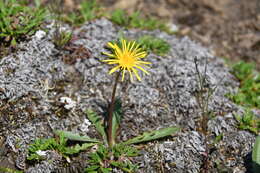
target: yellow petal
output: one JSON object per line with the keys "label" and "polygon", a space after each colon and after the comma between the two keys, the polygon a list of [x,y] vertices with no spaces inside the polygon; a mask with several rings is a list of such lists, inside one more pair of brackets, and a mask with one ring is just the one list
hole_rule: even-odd
{"label": "yellow petal", "polygon": [[120,68],[120,66],[117,66],[113,68],[109,71],[109,74],[111,74]]}
{"label": "yellow petal", "polygon": [[121,42],[123,46],[123,52],[127,51],[126,50],[126,42],[123,38],[121,41]]}
{"label": "yellow petal", "polygon": [[127,51],[131,51],[129,50],[131,43],[131,42],[128,42],[126,48]]}
{"label": "yellow petal", "polygon": [[118,60],[113,59],[109,59],[107,60],[100,60],[103,62],[117,62],[118,64]]}
{"label": "yellow petal", "polygon": [[146,52],[140,52],[142,53],[138,53],[133,56],[136,58],[143,58],[147,55]]}
{"label": "yellow petal", "polygon": [[140,66],[136,65],[134,65],[135,67],[143,71],[144,73],[149,74],[147,71]]}
{"label": "yellow petal", "polygon": [[130,80],[133,81],[133,78],[132,73],[130,69],[128,69],[130,76]]}
{"label": "yellow petal", "polygon": [[132,44],[129,50],[130,53],[134,47],[134,46],[136,42],[134,42],[136,41],[132,42]]}
{"label": "yellow petal", "polygon": [[119,45],[115,45],[115,53],[117,54],[118,58],[122,57],[123,52],[121,50],[118,46]]}
{"label": "yellow petal", "polygon": [[120,64],[117,62],[110,62],[106,64],[112,64],[110,65],[115,64]]}
{"label": "yellow petal", "polygon": [[108,46],[114,49],[115,47],[115,46],[112,42],[108,42]]}
{"label": "yellow petal", "polygon": [[116,55],[118,58],[118,60],[122,59],[123,55],[122,54],[118,54],[116,51]]}
{"label": "yellow petal", "polygon": [[122,77],[122,81],[124,81],[125,73],[125,68],[123,68]]}
{"label": "yellow petal", "polygon": [[143,49],[138,47],[140,46],[136,47],[132,52],[133,56],[134,55],[141,51]]}
{"label": "yellow petal", "polygon": [[141,61],[136,61],[136,64],[151,64],[151,62]]}
{"label": "yellow petal", "polygon": [[115,55],[104,52],[101,53],[110,57],[115,57]]}
{"label": "yellow petal", "polygon": [[139,70],[140,70],[146,74],[150,74],[143,68],[149,68],[148,64],[152,64],[150,62],[142,61],[141,62],[141,58],[147,57],[147,53],[141,48],[139,44],[138,43],[137,45],[135,41],[130,42],[126,40],[122,39],[121,38],[119,46],[118,44],[114,44],[111,42],[108,43],[108,47],[109,46],[113,49],[112,53],[107,53],[105,52],[102,54],[107,55],[108,59],[102,61],[105,62],[111,65],[116,65],[109,72],[109,74],[111,74],[118,70],[120,70],[121,73],[122,71],[122,81],[124,81],[126,72],[129,72],[131,82],[132,80],[133,82],[133,74],[140,82],[141,78],[139,74]]}
{"label": "yellow petal", "polygon": [[138,80],[141,81],[141,79],[136,69],[133,69],[133,71],[135,74]]}

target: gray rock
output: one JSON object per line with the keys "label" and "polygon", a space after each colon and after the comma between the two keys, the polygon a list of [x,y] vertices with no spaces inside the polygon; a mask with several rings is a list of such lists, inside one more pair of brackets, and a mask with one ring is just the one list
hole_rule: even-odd
{"label": "gray rock", "polygon": [[[239,131],[235,128],[236,124],[232,116],[225,117],[219,116],[223,113],[232,114],[240,109],[225,96],[229,92],[234,93],[239,85],[221,59],[212,55],[207,49],[187,38],[178,38],[159,31],[151,31],[129,30],[115,26],[105,18],[87,23],[73,33],[80,37],[74,44],[83,45],[91,51],[91,57],[83,59],[78,59],[76,63],[72,65],[65,64],[60,56],[63,52],[58,52],[51,40],[51,34],[39,39],[33,37],[31,41],[19,44],[20,51],[0,59],[0,88],[4,91],[0,93],[0,98],[8,100],[20,100],[25,97],[29,97],[28,103],[34,103],[32,107],[37,118],[20,124],[15,128],[11,129],[12,134],[4,131],[0,133],[6,136],[5,144],[19,156],[25,158],[19,160],[25,160],[28,144],[38,137],[53,137],[53,129],[71,130],[77,133],[85,133],[94,137],[98,137],[93,128],[87,129],[81,127],[85,120],[85,110],[90,107],[100,114],[105,112],[104,108],[110,100],[114,76],[107,73],[111,67],[99,61],[106,58],[100,53],[106,51],[105,46],[107,42],[118,39],[121,33],[130,38],[135,38],[147,34],[154,35],[168,41],[171,46],[171,51],[163,57],[150,53],[146,60],[152,62],[151,68],[149,69],[150,75],[142,76],[142,82],[135,81],[131,84],[126,76],[126,82],[120,82],[117,94],[122,100],[124,115],[119,140],[125,140],[148,130],[177,125],[184,129],[176,136],[160,143],[147,143],[148,149],[142,151],[143,155],[136,159],[141,172],[158,172],[158,165],[163,161],[163,169],[172,172],[199,172],[205,150],[204,141],[205,137],[198,130],[198,120],[201,116],[201,111],[198,107],[194,93],[198,88],[198,82],[193,58],[198,58],[198,68],[202,73],[207,62],[207,71],[205,75],[207,80],[207,87],[212,88],[217,87],[209,102],[209,110],[217,116],[208,122],[208,129],[211,134],[216,135],[224,133],[223,146],[225,151],[229,150],[228,146],[236,149],[243,147],[243,151],[234,156],[234,163],[224,162],[227,168],[244,167],[244,163],[240,157],[248,154],[251,150],[253,141],[255,137],[251,134],[243,131]],[[47,162],[42,162],[34,166],[28,165],[28,172],[43,171],[50,172],[60,166],[58,162],[51,164]],[[56,103],[60,97],[71,97],[76,103],[76,109],[66,111]],[[223,153],[215,156],[224,160],[230,156]],[[27,110],[21,109],[16,115],[23,116]],[[37,100],[32,99],[30,95],[36,96]],[[14,147],[20,145],[19,149]]]}

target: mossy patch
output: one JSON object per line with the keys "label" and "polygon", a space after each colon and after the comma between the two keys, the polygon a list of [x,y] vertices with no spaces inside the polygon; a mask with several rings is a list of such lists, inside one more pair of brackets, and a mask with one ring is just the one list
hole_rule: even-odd
{"label": "mossy patch", "polygon": [[237,93],[235,94],[229,94],[228,96],[236,103],[242,105],[246,107],[255,108],[260,108],[260,73],[256,72],[253,64],[246,63],[241,61],[233,66],[232,68],[233,70],[233,74],[238,78],[240,82],[240,86]]}
{"label": "mossy patch", "polygon": [[154,30],[158,29],[162,31],[164,31],[170,34],[174,34],[166,24],[154,18],[149,17],[145,17],[147,18],[141,16],[140,12],[135,12],[130,15],[126,14],[126,12],[121,9],[116,9],[111,15],[110,20],[116,24],[121,25],[119,26],[124,26],[128,28],[138,28],[148,30]]}
{"label": "mossy patch", "polygon": [[144,50],[153,52],[154,53],[162,56],[166,54],[170,51],[170,46],[168,42],[163,39],[159,38],[149,35],[145,35],[143,36],[138,38],[137,42],[141,45]]}
{"label": "mossy patch", "polygon": [[27,6],[22,1],[12,0],[7,1],[1,0],[0,1],[0,41],[8,46],[11,45],[16,45],[17,42],[24,39],[33,34],[37,31],[43,22],[46,16],[45,9],[35,8],[31,8]]}

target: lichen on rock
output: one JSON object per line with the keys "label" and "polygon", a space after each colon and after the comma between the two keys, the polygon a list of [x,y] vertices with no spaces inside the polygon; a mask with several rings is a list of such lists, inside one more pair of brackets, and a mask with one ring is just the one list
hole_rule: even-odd
{"label": "lichen on rock", "polygon": [[[91,108],[99,113],[103,113],[111,94],[111,85],[114,77],[107,74],[109,68],[101,62],[102,58],[101,52],[105,51],[105,45],[109,41],[118,39],[121,32],[125,37],[134,39],[142,35],[154,35],[167,41],[171,46],[170,52],[165,56],[159,56],[152,53],[148,55],[148,59],[152,64],[150,71],[150,75],[142,76],[142,82],[128,85],[128,82],[119,84],[118,95],[122,100],[124,116],[120,139],[126,140],[145,131],[175,125],[180,125],[184,129],[175,137],[171,137],[158,143],[149,143],[141,156],[134,161],[140,165],[140,172],[157,172],[159,168],[154,154],[159,153],[162,160],[164,160],[163,169],[172,172],[199,172],[202,162],[202,155],[204,151],[204,136],[199,132],[197,120],[200,116],[200,111],[198,107],[194,93],[198,86],[194,58],[198,58],[199,68],[202,72],[207,62],[206,78],[209,87],[218,86],[209,103],[209,108],[216,116],[208,124],[210,132],[215,136],[223,132],[224,138],[220,149],[229,150],[228,145],[238,149],[244,142],[248,142],[243,151],[242,155],[233,155],[235,160],[241,161],[230,164],[222,160],[224,165],[231,169],[244,169],[244,162],[239,158],[250,152],[254,136],[242,131],[236,132],[234,118],[224,116],[239,110],[238,106],[232,103],[225,95],[231,92],[235,92],[235,88],[239,85],[221,59],[212,55],[208,49],[192,41],[188,37],[180,38],[158,31],[143,31],[132,29],[130,30],[116,26],[106,19],[102,18],[88,23],[73,32],[79,39],[75,40],[75,44],[82,45],[91,51],[91,57],[83,59],[78,59],[75,64],[68,65],[63,62],[57,50],[51,40],[51,36],[47,34],[44,38],[38,39],[34,36],[30,42],[21,43],[17,52],[0,59],[0,85],[1,91],[0,96],[1,100],[20,100],[24,97],[30,97],[29,101],[35,102],[32,110],[36,112],[34,117],[10,130],[12,134],[0,127],[0,134],[6,137],[5,146],[19,156],[26,157],[25,153],[29,143],[38,137],[48,137],[53,136],[52,129],[70,130],[79,133],[86,133],[91,136],[97,135],[92,129],[81,128],[86,118],[84,113],[87,108]],[[62,168],[62,164],[57,163],[50,165],[46,162],[42,162],[36,165],[26,165],[28,172],[42,171],[47,168],[51,171],[55,171],[58,166]],[[65,110],[57,104],[59,98],[68,96],[77,103],[73,110]],[[218,158],[228,159],[229,155],[218,153]],[[14,116],[22,115],[29,110],[23,109]],[[239,140],[238,135],[239,133],[243,138]],[[50,86],[46,86],[46,79]],[[47,93],[45,88],[49,89]]]}

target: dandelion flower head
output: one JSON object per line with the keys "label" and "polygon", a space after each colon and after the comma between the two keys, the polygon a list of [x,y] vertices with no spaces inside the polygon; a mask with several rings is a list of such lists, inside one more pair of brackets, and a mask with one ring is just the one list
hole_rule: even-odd
{"label": "dandelion flower head", "polygon": [[146,57],[147,53],[134,41],[127,41],[123,39],[122,38],[118,44],[110,42],[108,44],[112,51],[112,53],[109,53],[103,52],[103,54],[107,55],[109,59],[105,60],[102,61],[108,63],[106,64],[117,65],[109,71],[109,75],[119,70],[122,72],[122,81],[124,80],[125,76],[125,72],[129,72],[131,81],[133,81],[133,73],[140,82],[141,78],[139,74],[138,75],[138,70],[140,70],[146,74],[150,74],[144,69],[144,67],[148,67],[148,65],[152,63],[144,61],[141,60]]}

